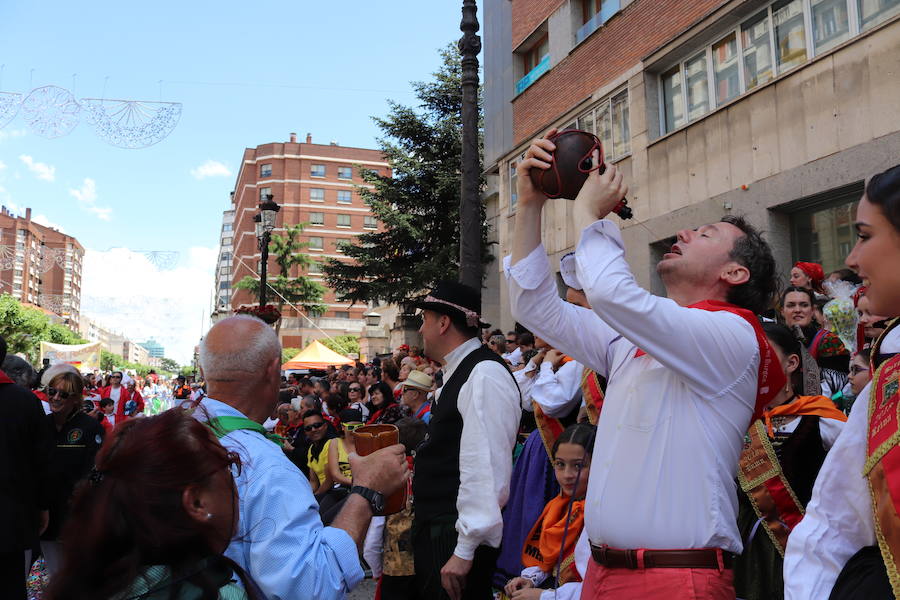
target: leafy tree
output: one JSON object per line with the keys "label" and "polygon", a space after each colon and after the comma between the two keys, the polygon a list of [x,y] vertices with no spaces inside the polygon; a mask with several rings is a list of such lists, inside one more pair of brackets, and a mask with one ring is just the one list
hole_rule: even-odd
{"label": "leafy tree", "polygon": [[180,369],[180,367],[176,361],[172,359],[168,358],[160,358],[161,369],[166,371],[173,372],[178,372]]}
{"label": "leafy tree", "polygon": [[[442,279],[457,280],[459,264],[459,217],[461,149],[461,61],[455,46],[450,45],[440,52],[443,62],[431,81],[412,83],[420,103],[418,110],[392,102],[388,116],[373,119],[385,135],[378,142],[392,169],[392,176],[379,175],[371,171],[363,171],[363,179],[375,189],[360,188],[359,192],[383,226],[383,230],[360,235],[357,244],[345,244],[342,250],[352,263],[329,259],[324,269],[328,285],[336,291],[340,299],[355,302],[383,301],[397,303],[409,300]],[[486,264],[493,259],[487,248],[487,226],[482,205],[482,261]]]}
{"label": "leafy tree", "polygon": [[[360,348],[358,336],[348,334],[332,337],[334,338],[322,338],[318,340],[322,344],[332,350],[342,355],[346,356],[352,353],[359,354]],[[307,345],[313,341],[310,340]]]}
{"label": "leafy tree", "polygon": [[104,349],[101,349],[100,367],[102,371],[111,371],[115,369],[117,364],[122,361],[122,357]]}
{"label": "leafy tree", "polygon": [[282,349],[282,364],[283,364],[289,361],[300,352],[300,348],[287,347]]}
{"label": "leafy tree", "polygon": [[8,294],[2,294],[0,298],[0,335],[6,340],[9,353],[24,353],[32,363],[37,362],[40,352],[40,342],[44,341],[62,344],[79,344],[88,342],[62,325],[52,323],[49,317],[43,312],[37,309],[24,306],[16,299]]}
{"label": "leafy tree", "polygon": [[[297,271],[304,270],[314,262],[304,251],[310,243],[299,241],[299,237],[303,231],[305,223],[292,226],[286,226],[285,236],[273,235],[269,247],[269,252],[275,259],[280,271],[274,279],[269,279],[268,285],[271,302],[276,304],[280,312],[284,310],[285,300],[304,309],[308,314],[317,315],[323,314],[328,308],[320,302],[326,290],[321,284],[302,275],[291,276],[291,271],[297,266]],[[247,290],[255,296],[259,296],[260,280],[252,276],[246,276],[236,284],[234,288]],[[276,323],[276,332],[280,332],[281,320]]]}

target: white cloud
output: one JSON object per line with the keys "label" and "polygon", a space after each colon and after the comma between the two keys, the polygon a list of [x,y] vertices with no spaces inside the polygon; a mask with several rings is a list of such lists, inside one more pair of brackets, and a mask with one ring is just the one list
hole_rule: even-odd
{"label": "white cloud", "polygon": [[213,282],[213,268],[216,262],[218,247],[193,247],[180,255],[177,264],[171,269],[160,268],[144,254],[124,248],[114,248],[107,251],[87,250],[84,258],[81,312],[114,331],[120,331],[136,342],[144,341],[152,336],[166,348],[166,356],[188,365],[192,359],[194,347],[210,325],[208,321]]}
{"label": "white cloud", "polygon": [[32,218],[32,221],[41,225],[51,228],[55,229],[65,234],[64,228],[60,225],[50,221],[46,215],[42,214],[38,214]]}
{"label": "white cloud", "polygon": [[191,175],[196,179],[201,180],[210,177],[230,177],[232,174],[226,165],[220,162],[212,160],[207,160],[206,162],[190,171]]}
{"label": "white cloud", "polygon": [[7,168],[6,164],[2,161],[0,161],[0,170],[6,169]]}
{"label": "white cloud", "polygon": [[0,132],[0,142],[10,138],[17,138],[25,136],[28,132],[24,129],[12,130],[1,129]]}
{"label": "white cloud", "polygon": [[50,182],[55,181],[55,167],[40,162],[36,162],[31,156],[22,154],[18,157],[26,166],[38,179],[42,179]]}
{"label": "white cloud", "polygon": [[97,198],[96,183],[92,178],[84,178],[81,188],[75,189],[69,188],[69,193],[78,200],[79,207],[86,211],[91,213],[103,221],[111,221],[112,208],[108,207],[101,207],[96,205]]}

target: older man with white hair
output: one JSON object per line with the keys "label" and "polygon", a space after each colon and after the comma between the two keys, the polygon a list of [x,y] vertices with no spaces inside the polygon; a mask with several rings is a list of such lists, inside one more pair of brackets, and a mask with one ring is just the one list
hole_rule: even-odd
{"label": "older man with white hair", "polygon": [[372,516],[383,503],[383,497],[406,483],[408,473],[403,446],[398,444],[381,450],[363,458],[351,455],[350,460],[354,474],[354,484],[343,508],[330,527],[323,527],[317,504],[308,482],[261,425],[271,413],[277,401],[280,384],[281,347],[274,331],[259,319],[247,316],[235,316],[219,322],[211,328],[200,347],[200,366],[208,387],[208,396],[202,399],[194,416],[208,421],[224,446],[240,455],[243,465],[235,480],[239,497],[239,531],[225,553],[247,571],[270,600],[310,598],[323,599],[341,598],[363,578],[358,553]]}

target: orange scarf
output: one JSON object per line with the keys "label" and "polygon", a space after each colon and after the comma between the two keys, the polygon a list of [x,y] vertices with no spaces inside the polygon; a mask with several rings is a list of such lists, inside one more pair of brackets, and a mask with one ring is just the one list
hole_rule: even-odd
{"label": "orange scarf", "polygon": [[764,411],[763,416],[769,437],[774,438],[774,430],[771,421],[772,417],[783,416],[801,416],[809,415],[838,420],[843,422],[847,422],[847,416],[837,408],[832,400],[824,396],[798,396],[793,401]]}
{"label": "orange scarf", "polygon": [[552,574],[561,550],[564,563],[566,558],[572,555],[584,523],[584,499],[573,502],[571,517],[565,541],[565,547],[563,547],[563,532],[565,528],[569,502],[569,498],[561,493],[548,503],[526,539],[522,556],[522,562],[524,567],[539,567],[544,573]]}

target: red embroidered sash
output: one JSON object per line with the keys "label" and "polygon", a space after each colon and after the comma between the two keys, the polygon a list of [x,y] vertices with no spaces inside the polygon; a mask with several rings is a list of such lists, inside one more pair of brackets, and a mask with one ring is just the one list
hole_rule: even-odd
{"label": "red embroidered sash", "polygon": [[894,595],[900,598],[900,515],[900,450],[897,445],[900,440],[900,353],[883,363],[877,370],[871,384],[868,412],[869,419],[867,445],[867,458],[863,474],[867,477],[871,496],[876,535]]}
{"label": "red embroidered sash", "polygon": [[747,496],[760,522],[779,554],[783,557],[790,532],[801,520],[806,511],[796,496],[783,472],[778,458],[766,432],[766,428],[762,421],[758,420],[753,423],[748,433],[750,441],[740,457],[738,472],[738,480],[741,488]]}
{"label": "red embroidered sash", "polygon": [[9,378],[1,369],[0,371],[0,384],[14,383],[14,381]]}
{"label": "red embroidered sash", "polygon": [[[587,415],[590,423],[596,426],[603,403],[605,383],[602,377],[589,368],[583,367],[581,386],[583,399],[586,406]],[[536,401],[533,404],[536,423],[546,449],[548,456],[552,456],[552,447],[565,428],[559,420],[546,414]]]}
{"label": "red embroidered sash", "polygon": [[[758,373],[758,382],[756,403],[751,423],[757,420],[762,414],[763,410],[786,384],[787,380],[774,351],[768,341],[757,317],[750,311],[726,302],[711,300],[706,300],[687,306],[693,308],[714,312],[719,311],[726,311],[739,316],[749,323],[753,328],[759,346],[760,358]],[[635,354],[635,358],[640,357],[646,353],[639,348]]]}

